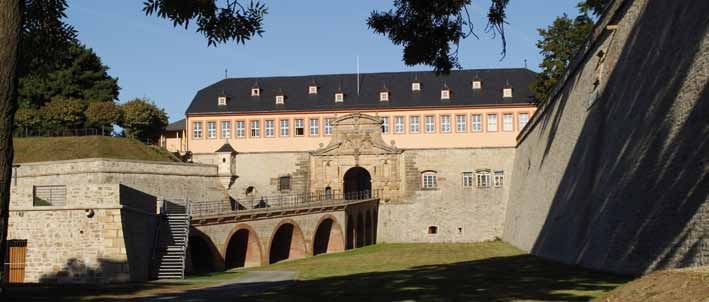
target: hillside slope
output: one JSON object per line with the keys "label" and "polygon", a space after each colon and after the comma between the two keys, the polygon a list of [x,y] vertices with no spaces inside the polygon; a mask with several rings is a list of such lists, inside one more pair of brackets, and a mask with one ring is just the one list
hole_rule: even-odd
{"label": "hillside slope", "polygon": [[44,137],[22,138],[14,138],[15,163],[21,163],[47,161],[79,159],[86,158],[106,158],[140,160],[157,161],[177,161],[175,157],[167,151],[158,147],[146,145],[138,141],[126,138],[114,137],[90,136],[84,136],[82,137]]}
{"label": "hillside slope", "polygon": [[685,302],[709,302],[709,267],[702,268],[659,271],[646,275],[623,286],[619,287],[605,295],[593,300],[596,302],[614,302],[618,301],[627,302],[663,302],[668,301]]}

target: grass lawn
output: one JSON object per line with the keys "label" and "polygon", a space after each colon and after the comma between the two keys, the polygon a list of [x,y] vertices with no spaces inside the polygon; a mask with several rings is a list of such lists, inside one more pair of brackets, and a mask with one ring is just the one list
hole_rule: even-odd
{"label": "grass lawn", "polygon": [[14,138],[15,163],[21,163],[103,157],[107,158],[141,160],[156,161],[176,161],[173,155],[159,147],[146,145],[138,141],[126,138],[99,136],[84,136],[82,137],[46,137]]}

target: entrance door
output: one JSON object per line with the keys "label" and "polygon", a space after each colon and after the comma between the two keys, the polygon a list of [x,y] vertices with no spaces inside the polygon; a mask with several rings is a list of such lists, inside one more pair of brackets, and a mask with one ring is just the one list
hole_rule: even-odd
{"label": "entrance door", "polygon": [[346,199],[356,199],[371,198],[371,177],[368,171],[361,167],[352,167],[345,173],[343,181],[344,181],[343,186]]}
{"label": "entrance door", "polygon": [[25,274],[25,262],[27,250],[27,240],[8,240],[8,253],[6,256],[5,266],[6,280],[8,280],[8,283],[23,283]]}

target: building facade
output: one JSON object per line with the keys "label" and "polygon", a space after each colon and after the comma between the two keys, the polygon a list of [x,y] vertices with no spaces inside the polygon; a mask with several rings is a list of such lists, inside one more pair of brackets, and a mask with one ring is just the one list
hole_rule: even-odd
{"label": "building facade", "polygon": [[[439,242],[491,240],[501,235],[508,184],[514,158],[515,137],[535,112],[535,104],[528,87],[535,74],[527,69],[455,70],[448,75],[437,75],[431,72],[412,72],[225,79],[199,91],[186,111],[184,144],[195,162],[221,165],[228,164],[224,169],[234,168],[233,178],[226,187],[230,196],[237,199],[297,193],[376,192],[382,199],[379,215],[378,240],[390,242]],[[217,151],[227,143],[235,152],[233,156],[219,157]]]}

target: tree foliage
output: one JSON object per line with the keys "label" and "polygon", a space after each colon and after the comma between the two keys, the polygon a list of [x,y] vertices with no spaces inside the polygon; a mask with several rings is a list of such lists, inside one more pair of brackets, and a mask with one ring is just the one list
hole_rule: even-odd
{"label": "tree foliage", "polygon": [[70,25],[63,22],[67,5],[66,0],[22,0],[24,4],[21,32],[19,44],[20,53],[18,73],[21,76],[27,73],[37,73],[42,74],[54,69],[59,62],[57,58],[62,56],[73,45],[78,43],[76,30]]}
{"label": "tree foliage", "polygon": [[127,136],[141,140],[152,139],[158,138],[168,123],[168,118],[166,113],[149,100],[138,98],[121,105],[122,117],[119,126],[124,128]]}
{"label": "tree foliage", "polygon": [[59,97],[55,97],[39,110],[42,121],[43,128],[48,129],[58,130],[79,128],[84,124],[85,118],[84,113],[86,106],[84,102],[79,99],[75,99]]}
{"label": "tree foliage", "polygon": [[121,108],[112,102],[91,102],[88,106],[85,112],[86,122],[86,126],[94,128],[99,128],[104,129],[111,128],[115,124],[119,123],[121,119]]}
{"label": "tree foliage", "polygon": [[15,127],[22,129],[38,129],[41,125],[41,118],[39,110],[31,108],[21,108],[16,111],[14,119],[15,119]]}

